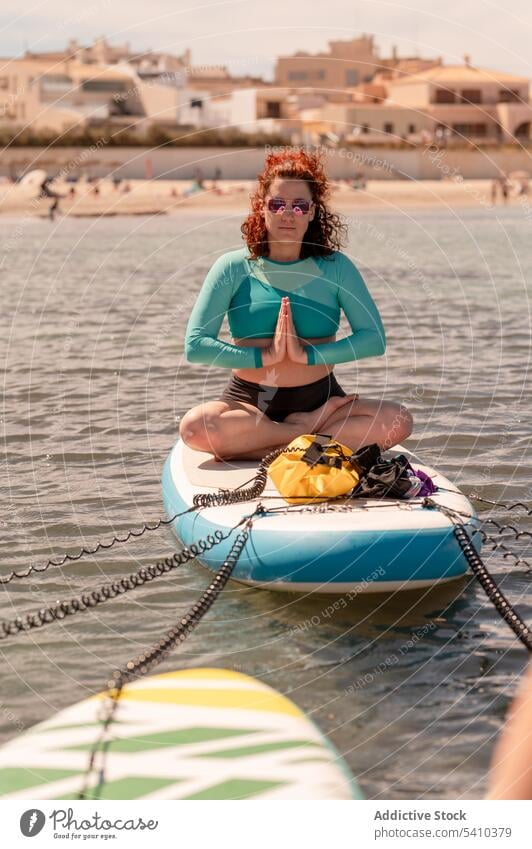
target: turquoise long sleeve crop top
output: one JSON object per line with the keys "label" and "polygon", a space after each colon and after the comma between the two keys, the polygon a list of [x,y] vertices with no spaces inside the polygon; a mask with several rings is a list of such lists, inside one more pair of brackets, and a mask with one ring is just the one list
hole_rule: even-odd
{"label": "turquoise long sleeve crop top", "polygon": [[247,347],[227,343],[217,338],[226,313],[232,338],[248,339],[273,337],[282,297],[289,296],[296,331],[299,337],[305,339],[331,336],[337,333],[342,308],[353,333],[337,341],[305,345],[308,365],[341,363],[383,354],[386,346],[384,328],[377,308],[358,269],[346,255],[337,251],[328,256],[317,256],[291,262],[277,262],[264,257],[248,259],[249,249],[245,248],[220,255],[209,271],[191,313],[186,332],[185,351],[188,361],[235,369],[262,367],[262,349],[256,345]]}

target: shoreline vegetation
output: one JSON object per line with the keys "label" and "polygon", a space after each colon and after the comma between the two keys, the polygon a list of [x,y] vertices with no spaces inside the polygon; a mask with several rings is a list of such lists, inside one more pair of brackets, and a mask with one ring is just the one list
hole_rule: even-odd
{"label": "shoreline vegetation", "polygon": [[[233,128],[211,129],[199,129],[191,125],[179,128],[179,134],[155,125],[145,132],[140,133],[132,127],[87,127],[82,130],[74,128],[59,134],[42,130],[37,132],[30,127],[15,131],[0,127],[0,148],[39,147],[53,148],[58,147],[114,147],[141,148],[184,147],[242,147],[251,148],[269,145],[286,145],[285,137],[260,132],[246,133]],[[412,147],[405,140],[403,146]]]}
{"label": "shoreline vegetation", "polygon": [[[154,126],[140,133],[133,125],[121,127],[100,125],[96,127],[73,128],[60,133],[43,130],[37,131],[29,127],[16,130],[0,126],[0,148],[39,147],[126,147],[130,148],[197,147],[241,148],[274,147],[305,147],[308,145],[290,145],[285,136],[262,132],[245,132],[233,127],[219,128],[200,128],[190,125],[173,128]],[[469,140],[464,137],[453,139],[451,143],[442,148],[451,151],[501,151],[532,150],[532,141],[525,139],[504,142],[496,140]],[[430,142],[415,142],[403,137],[384,140],[376,145],[374,141],[369,145],[362,137],[358,140],[352,139],[339,142],[339,147],[348,150],[360,150],[377,147],[381,150],[423,150]],[[331,152],[338,148],[332,147]]]}
{"label": "shoreline vegetation", "polygon": [[[114,181],[108,178],[95,180],[83,180],[73,183],[58,179],[53,181],[51,187],[60,200],[53,216],[93,217],[132,215],[178,214],[182,212],[234,212],[240,214],[247,210],[250,196],[255,184],[253,180],[204,180],[201,187],[192,180],[137,179]],[[418,180],[373,180],[369,179],[364,188],[355,188],[344,180],[332,181],[331,207],[337,212],[346,213],[367,210],[400,211],[404,209],[482,208],[491,209],[504,205],[530,208],[529,195],[518,195],[510,192],[505,203],[499,195],[494,205],[492,198],[492,180],[486,179],[468,180],[462,179]],[[41,197],[39,186],[5,182],[0,184],[0,216],[49,218],[53,199],[48,196]]]}

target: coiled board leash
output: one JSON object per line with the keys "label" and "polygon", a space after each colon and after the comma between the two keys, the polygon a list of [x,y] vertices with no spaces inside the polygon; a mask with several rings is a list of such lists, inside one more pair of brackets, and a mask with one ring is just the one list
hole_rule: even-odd
{"label": "coiled board leash", "polygon": [[80,612],[84,612],[137,588],[189,562],[228,538],[238,525],[236,525],[224,533],[218,529],[204,539],[199,539],[186,548],[149,566],[141,568],[136,572],[112,582],[104,584],[98,588],[80,596],[45,607],[35,612],[0,622],[0,641],[23,632],[39,628]]}
{"label": "coiled board leash", "polygon": [[146,523],[140,528],[129,529],[124,536],[113,536],[109,542],[100,541],[92,548],[82,547],[77,554],[65,554],[56,559],[51,559],[43,563],[29,566],[23,571],[13,570],[5,575],[0,575],[0,585],[10,583],[16,579],[22,579],[38,573],[47,571],[51,567],[59,567],[68,562],[80,561],[83,557],[93,555],[101,550],[108,550],[117,544],[126,543],[132,538],[138,538],[147,532],[157,530],[163,526],[170,525],[179,517],[198,509],[195,505],[169,518],[160,518],[154,524]]}
{"label": "coiled board leash", "polygon": [[[82,789],[78,795],[79,799],[98,798],[105,783],[105,771],[106,759],[111,740],[109,733],[124,686],[136,678],[146,675],[167,657],[172,650],[183,643],[211,608],[225,587],[240,557],[248,539],[254,516],[261,511],[260,504],[251,516],[242,519],[240,523],[243,527],[236,537],[226,558],[213,579],[197,601],[184,616],[180,617],[176,624],[159,639],[156,644],[130,661],[123,667],[115,671],[108,684],[109,692],[102,723],[101,733],[91,749]],[[97,786],[90,788],[91,779],[97,768]],[[98,769],[96,762],[100,754],[100,763]]]}
{"label": "coiled board leash", "polygon": [[457,513],[452,509],[442,506],[429,497],[424,500],[427,506],[437,508],[449,518],[454,525],[453,532],[468,563],[474,576],[478,581],[488,597],[501,617],[510,627],[528,651],[532,653],[532,632],[499,588],[495,580],[473,545],[464,525],[457,517]]}
{"label": "coiled board leash", "polygon": [[463,525],[459,524],[454,526],[454,533],[474,575],[499,614],[514,632],[529,652],[532,652],[532,632],[524,622],[500,589],[473,545]]}

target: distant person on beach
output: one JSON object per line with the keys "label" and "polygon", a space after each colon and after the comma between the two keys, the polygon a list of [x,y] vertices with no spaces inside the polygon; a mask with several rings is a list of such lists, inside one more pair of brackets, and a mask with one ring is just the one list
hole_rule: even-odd
{"label": "distant person on beach", "polygon": [[50,188],[53,178],[46,176],[40,185],[40,192],[39,197],[56,197],[56,193]]}
{"label": "distant person on beach", "polygon": [[521,682],[517,695],[509,709],[504,727],[496,746],[492,761],[487,798],[502,800],[532,800],[532,663],[529,663],[528,669]]}
{"label": "distant person on beach", "polygon": [[62,196],[50,188],[50,184],[52,183],[54,178],[51,178],[47,176],[40,185],[40,190],[39,197],[46,198],[51,198],[53,201],[48,210],[48,216],[51,221],[54,220],[56,212],[59,211],[59,202]]}
{"label": "distant person on beach", "polygon": [[199,192],[203,192],[205,188],[204,183],[204,176],[201,168],[198,167],[193,170],[193,179],[192,183],[190,187],[184,191],[184,196],[188,197]]}
{"label": "distant person on beach", "polygon": [[48,211],[48,215],[51,221],[54,221],[56,212],[59,211],[59,196],[56,196]]}
{"label": "distant person on beach", "polygon": [[491,202],[494,207],[497,202],[498,184],[499,186],[498,179],[492,179],[490,188]]}
{"label": "distant person on beach", "polygon": [[503,203],[506,204],[508,200],[509,194],[509,190],[510,186],[506,175],[503,171],[499,179]]}
{"label": "distant person on beach", "polygon": [[[213,454],[216,459],[261,457],[304,433],[324,432],[354,450],[374,442],[387,449],[411,435],[413,419],[404,405],[382,399],[360,398],[358,393],[346,394],[333,374],[334,365],[382,355],[386,347],[384,327],[378,310],[359,271],[348,255],[340,250],[346,228],[329,206],[330,186],[320,154],[290,149],[268,154],[251,201],[251,209],[241,227],[246,247],[222,254],[210,268],[194,306],[186,329],[185,350],[188,361],[233,372],[221,397],[195,406],[182,417],[179,435],[189,447]],[[336,340],[342,310],[350,324],[351,334]],[[232,337],[231,344],[218,338],[226,313]]]}
{"label": "distant person on beach", "polygon": [[354,176],[349,182],[352,188],[356,190],[366,190],[366,179],[363,172],[357,171]]}
{"label": "distant person on beach", "polygon": [[219,189],[218,184],[222,177],[222,172],[220,166],[215,168],[211,186],[211,190],[217,194],[221,193],[220,187]]}
{"label": "distant person on beach", "polygon": [[199,167],[195,167],[193,174],[193,180],[198,190],[202,190],[204,187],[204,177],[202,169]]}

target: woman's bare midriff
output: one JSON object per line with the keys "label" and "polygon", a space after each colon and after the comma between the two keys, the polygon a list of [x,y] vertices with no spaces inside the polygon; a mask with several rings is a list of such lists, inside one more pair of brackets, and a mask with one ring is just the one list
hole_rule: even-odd
{"label": "woman's bare midriff", "polygon": [[[284,387],[299,386],[320,380],[333,370],[333,366],[325,365],[315,365],[311,366],[304,364],[296,363],[286,358],[276,364],[260,368],[240,369],[233,370],[233,374],[244,380],[268,386]],[[234,339],[234,344],[245,347],[256,347],[267,348],[272,343],[270,338],[262,339]],[[302,339],[302,344],[317,344],[334,341],[336,336],[329,337]]]}

